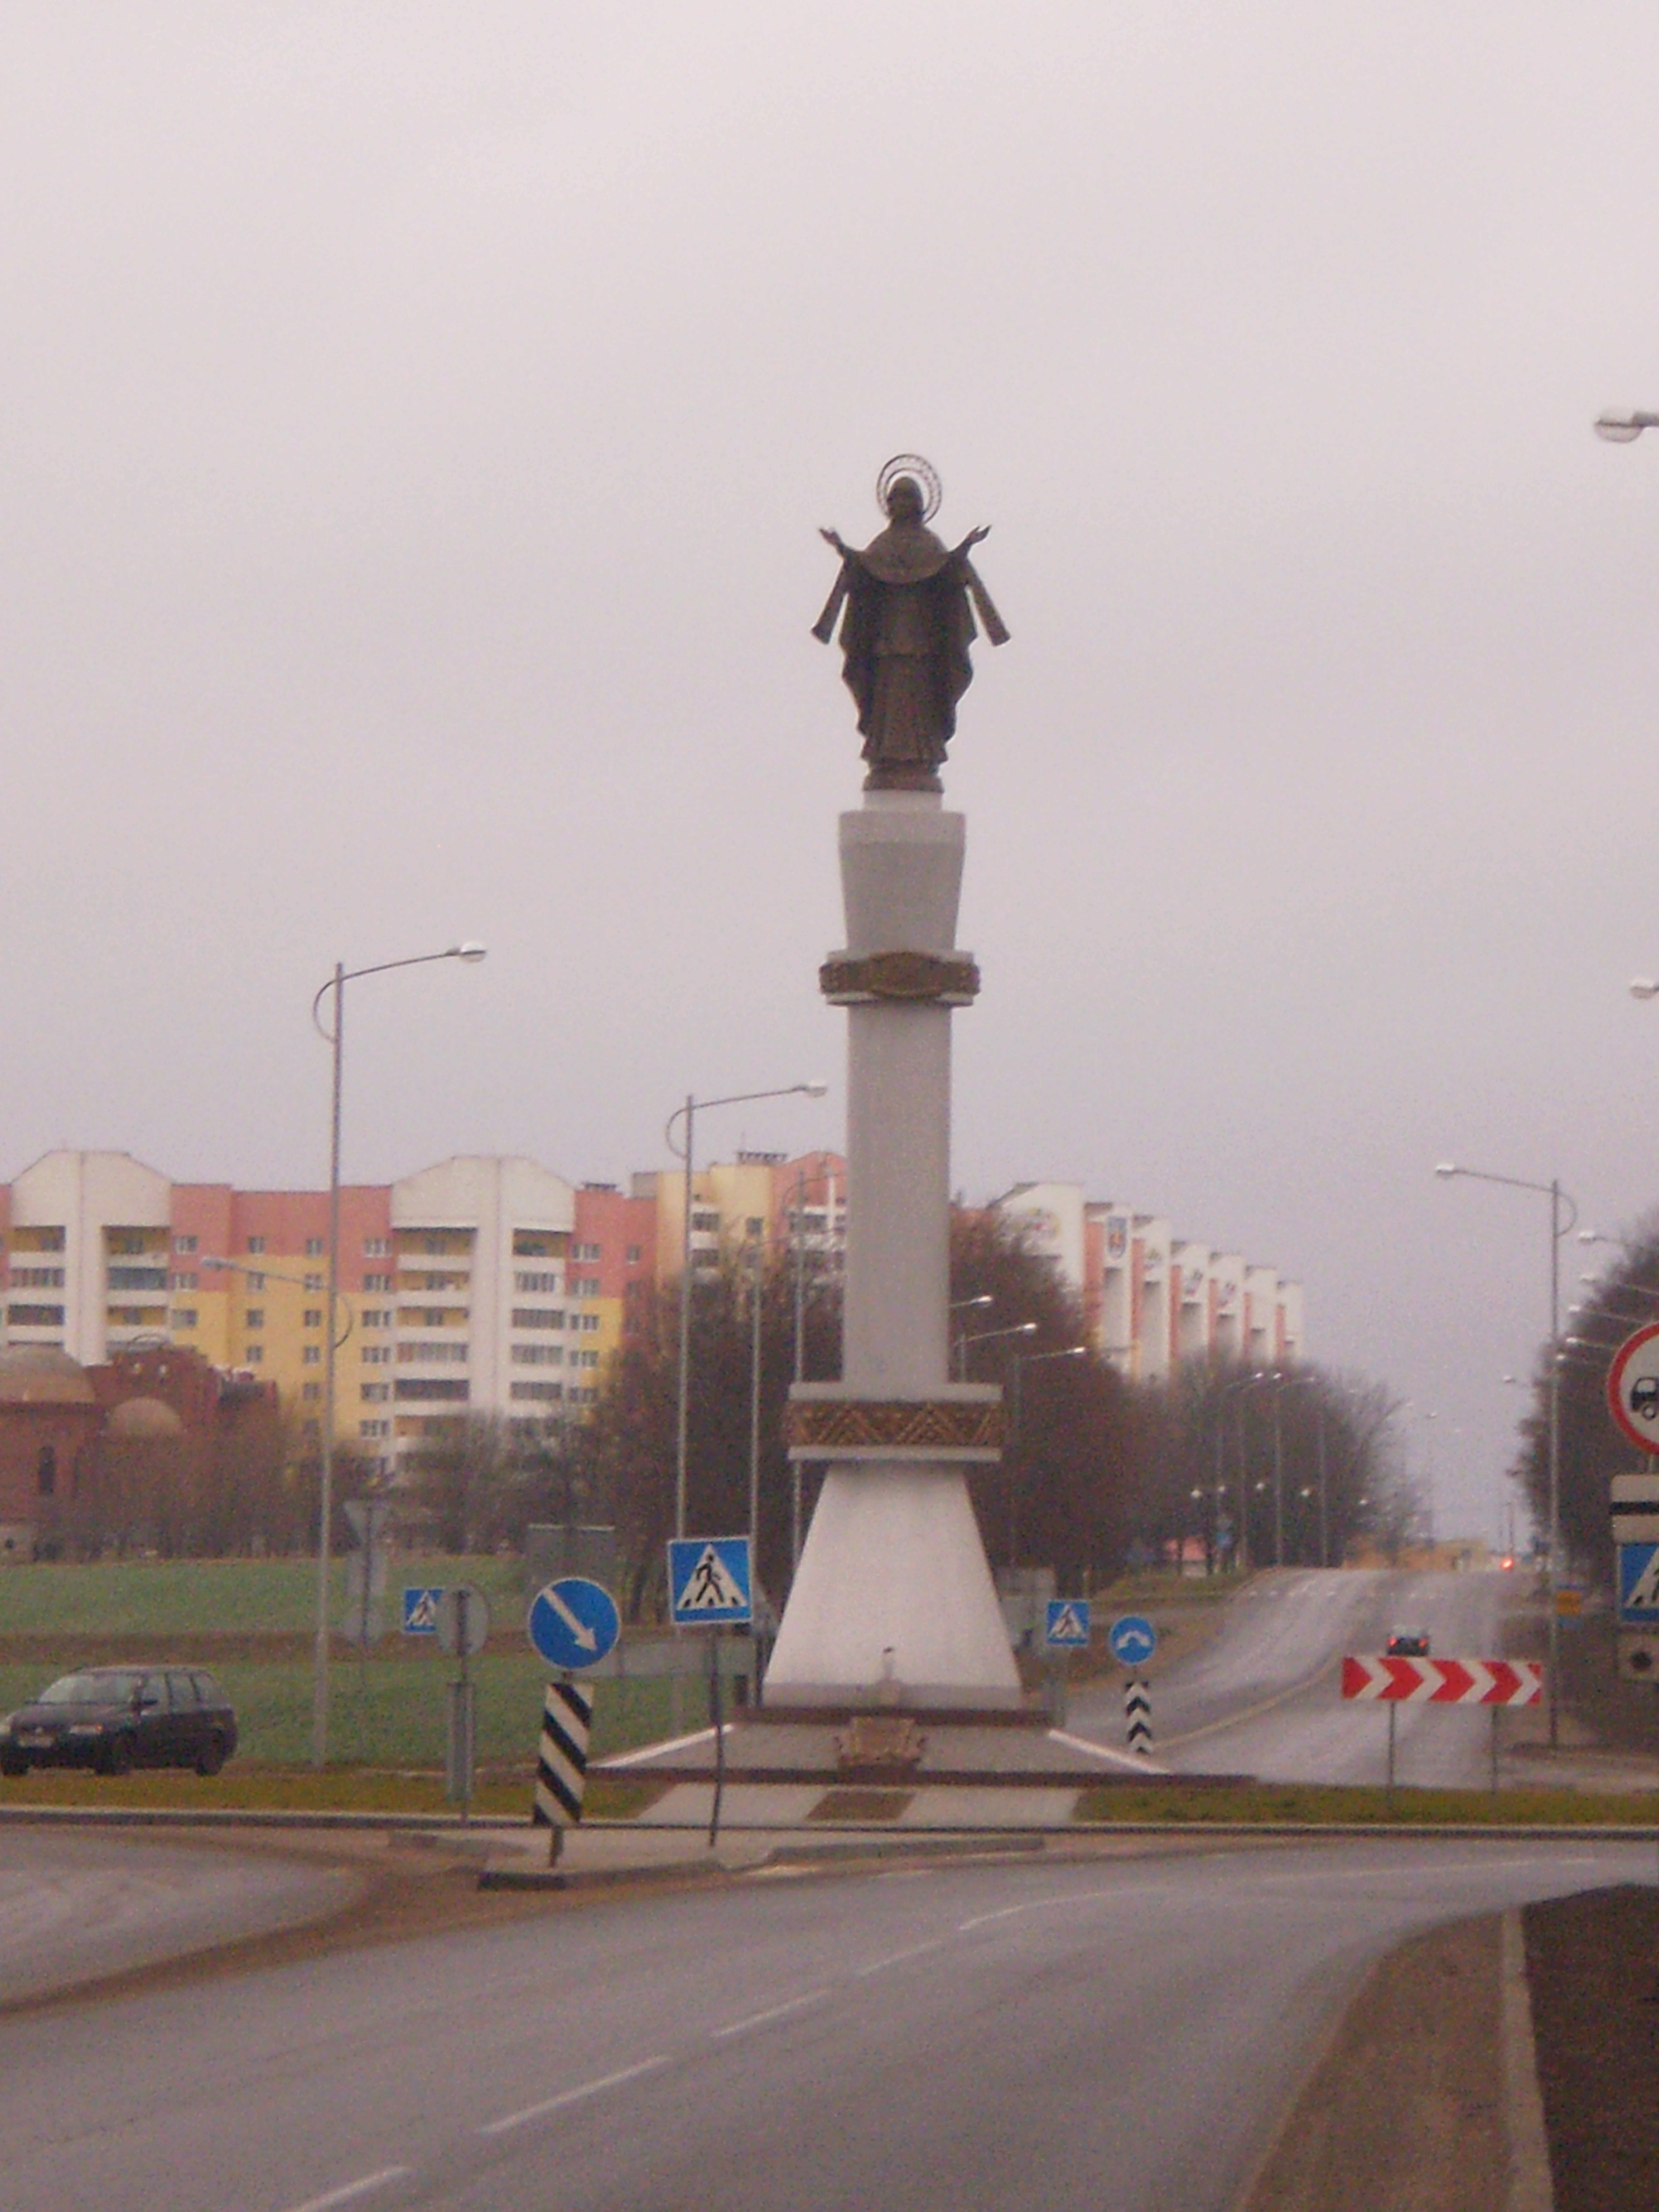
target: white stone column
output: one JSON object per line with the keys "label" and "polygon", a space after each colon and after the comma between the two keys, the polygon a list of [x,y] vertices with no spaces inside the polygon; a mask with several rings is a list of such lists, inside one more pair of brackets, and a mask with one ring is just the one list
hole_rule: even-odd
{"label": "white stone column", "polygon": [[[839,824],[848,944],[824,969],[826,994],[849,1010],[848,1234],[843,1379],[797,1388],[791,1417],[803,1425],[793,1455],[830,1461],[768,1674],[766,1698],[773,1707],[882,1700],[955,1709],[1018,1705],[1019,1681],[967,1491],[963,1466],[995,1460],[996,1390],[949,1381],[950,1029],[952,1005],[969,1002],[978,979],[955,942],[966,825],[932,793],[874,792]],[[837,1437],[836,1449],[810,1449],[811,1434]]]}

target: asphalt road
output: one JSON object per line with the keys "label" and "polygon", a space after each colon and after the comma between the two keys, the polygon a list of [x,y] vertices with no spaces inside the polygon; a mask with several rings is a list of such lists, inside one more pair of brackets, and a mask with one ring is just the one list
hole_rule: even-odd
{"label": "asphalt road", "polygon": [[265,1852],[137,1841],[130,1835],[7,1826],[0,1831],[0,2003],[46,1987],[58,1988],[313,1918],[346,1899],[350,1877]]}
{"label": "asphalt road", "polygon": [[1403,1842],[945,1866],[857,1877],[749,1878],[726,1890],[637,1896],[495,1927],[0,2022],[0,2075],[6,2082],[5,2199],[12,2212],[396,2212],[416,2205],[459,2212],[957,2212],[1063,2203],[1099,2212],[1224,2212],[1364,1963],[1419,1927],[1523,1899],[1652,1873],[1651,1848]]}
{"label": "asphalt road", "polygon": [[[1387,1718],[1382,1704],[1340,1699],[1338,1662],[1344,1653],[1381,1653],[1389,1633],[1399,1626],[1426,1629],[1435,1656],[1504,1657],[1500,1618],[1512,1581],[1502,1574],[1297,1570],[1267,1576],[1249,1585],[1231,1606],[1221,1634],[1189,1660],[1152,1673],[1155,1747],[1158,1760],[1178,1771],[1227,1771],[1273,1780],[1365,1784],[1386,1779]],[[1401,1705],[1397,1715],[1397,1779],[1411,1785],[1482,1786],[1489,1778],[1491,1714],[1476,1708]],[[1073,1692],[1068,1724],[1074,1731],[1121,1748],[1123,1740],[1121,1688],[1104,1680]]]}

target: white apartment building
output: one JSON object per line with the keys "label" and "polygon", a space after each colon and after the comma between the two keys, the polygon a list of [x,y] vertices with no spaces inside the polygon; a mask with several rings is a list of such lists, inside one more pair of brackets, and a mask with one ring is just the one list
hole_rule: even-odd
{"label": "white apartment building", "polygon": [[395,1266],[393,1443],[399,1458],[441,1425],[463,1411],[536,1420],[565,1407],[569,1391],[571,1317],[567,1270],[575,1219],[575,1189],[563,1178],[526,1158],[461,1156],[401,1178],[391,1188],[392,1244]]}
{"label": "white apartment building", "polygon": [[1091,1339],[1098,1351],[1133,1380],[1162,1380],[1183,1359],[1214,1358],[1267,1366],[1294,1364],[1304,1357],[1304,1304],[1302,1286],[1240,1255],[1176,1236],[1170,1220],[1115,1201],[1090,1201],[1080,1184],[1051,1182],[1019,1184],[994,1202],[995,1210],[1020,1223],[1036,1253],[1050,1261],[1082,1304]]}
{"label": "white apartment building", "polygon": [[63,1151],[46,1155],[21,1175],[10,1188],[9,1302],[4,1339],[7,1345],[38,1344],[62,1349],[82,1365],[102,1364],[111,1352],[141,1338],[167,1334],[168,1327],[172,1187],[167,1178],[123,1152]]}

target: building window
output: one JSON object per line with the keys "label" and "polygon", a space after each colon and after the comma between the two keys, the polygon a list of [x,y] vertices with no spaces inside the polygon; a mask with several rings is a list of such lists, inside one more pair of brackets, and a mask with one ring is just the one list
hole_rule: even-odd
{"label": "building window", "polygon": [[314,1365],[320,1364],[322,1356],[321,1346],[314,1345],[305,1345],[301,1351],[301,1361],[303,1364]]}
{"label": "building window", "polygon": [[562,1365],[564,1359],[564,1347],[561,1345],[534,1343],[512,1345],[510,1352],[511,1364],[521,1365]]}
{"label": "building window", "polygon": [[511,1324],[514,1330],[535,1330],[563,1329],[566,1314],[561,1310],[514,1308]]}
{"label": "building window", "polygon": [[392,1349],[387,1346],[366,1346],[362,1348],[361,1358],[363,1364],[382,1364],[390,1363]]}
{"label": "building window", "polygon": [[55,1493],[57,1477],[57,1460],[55,1448],[49,1443],[41,1448],[37,1462],[36,1476],[37,1493],[42,1497],[50,1497]]}
{"label": "building window", "polygon": [[171,1327],[177,1331],[194,1331],[198,1326],[198,1310],[192,1309],[173,1309],[171,1315]]}
{"label": "building window", "polygon": [[596,1333],[601,1328],[601,1316],[596,1314],[587,1314],[580,1317],[581,1330],[586,1333]]}
{"label": "building window", "polygon": [[321,1328],[323,1316],[321,1309],[304,1309],[303,1313],[303,1326],[308,1328]]}
{"label": "building window", "polygon": [[515,1401],[561,1402],[563,1397],[563,1385],[559,1382],[514,1382],[510,1386],[510,1399]]}
{"label": "building window", "polygon": [[598,1403],[599,1393],[596,1388],[571,1385],[568,1392],[568,1398],[570,1402],[592,1405]]}
{"label": "building window", "polygon": [[195,1291],[198,1287],[199,1277],[194,1273],[174,1273],[171,1279],[171,1287],[173,1291]]}
{"label": "building window", "polygon": [[574,1247],[572,1256],[576,1260],[586,1262],[599,1262],[602,1255],[602,1248],[598,1243],[580,1243]]}
{"label": "building window", "polygon": [[598,1279],[577,1277],[570,1279],[568,1285],[568,1294],[574,1298],[598,1297],[601,1293],[600,1283]]}
{"label": "building window", "polygon": [[64,1324],[64,1308],[61,1305],[12,1304],[8,1307],[8,1320],[10,1326],[34,1328],[62,1328]]}
{"label": "building window", "polygon": [[359,1436],[365,1439],[374,1440],[386,1438],[391,1435],[391,1425],[388,1419],[364,1419],[359,1423]]}
{"label": "building window", "polygon": [[439,1401],[465,1402],[470,1397],[470,1384],[465,1380],[453,1381],[428,1378],[398,1378],[395,1387],[396,1399],[400,1401]]}
{"label": "building window", "polygon": [[572,1351],[569,1360],[573,1366],[590,1370],[599,1368],[600,1355],[597,1350]]}
{"label": "building window", "polygon": [[465,1344],[444,1340],[410,1340],[399,1343],[397,1348],[398,1364],[467,1364],[470,1348]]}
{"label": "building window", "polygon": [[265,1322],[265,1316],[264,1309],[249,1309],[245,1310],[244,1320],[245,1329],[250,1332],[262,1329]]}
{"label": "building window", "polygon": [[195,1235],[179,1235],[173,1238],[173,1249],[176,1254],[183,1255],[194,1255],[199,1250],[198,1239]]}
{"label": "building window", "polygon": [[265,1287],[265,1278],[264,1273],[248,1270],[243,1276],[243,1285],[247,1293],[263,1292]]}
{"label": "building window", "polygon": [[391,1324],[391,1316],[385,1309],[362,1310],[359,1316],[361,1326],[366,1329],[374,1329],[388,1328]]}
{"label": "building window", "polygon": [[366,1291],[384,1293],[391,1291],[393,1286],[392,1274],[370,1273],[364,1275],[362,1286]]}
{"label": "building window", "polygon": [[642,1261],[642,1248],[635,1243],[626,1247],[625,1258],[626,1264],[629,1266],[639,1266]]}
{"label": "building window", "polygon": [[557,1258],[563,1246],[563,1237],[558,1232],[540,1232],[520,1230],[514,1232],[513,1250],[514,1257]]}
{"label": "building window", "polygon": [[388,1401],[391,1396],[391,1384],[384,1382],[362,1383],[360,1387],[360,1396],[363,1401],[374,1403]]}
{"label": "building window", "polygon": [[167,1271],[164,1268],[112,1265],[108,1267],[108,1287],[112,1291],[167,1290],[168,1282]]}
{"label": "building window", "polygon": [[250,1255],[263,1255],[266,1249],[266,1238],[263,1236],[250,1236],[246,1241],[246,1249]]}
{"label": "building window", "polygon": [[321,1291],[325,1285],[325,1279],[321,1274],[307,1273],[303,1278],[303,1287],[307,1291],[313,1293]]}
{"label": "building window", "polygon": [[65,1229],[61,1226],[20,1228],[13,1238],[13,1251],[62,1252],[65,1249]]}
{"label": "building window", "polygon": [[264,1349],[263,1345],[248,1345],[245,1351],[244,1357],[246,1364],[252,1365],[263,1364]]}
{"label": "building window", "polygon": [[515,1273],[514,1285],[520,1294],[559,1294],[561,1285],[560,1276],[556,1273],[520,1272]]}
{"label": "building window", "polygon": [[391,1249],[390,1240],[385,1237],[367,1237],[363,1243],[364,1255],[369,1257],[385,1257],[390,1255]]}
{"label": "building window", "polygon": [[323,1255],[326,1249],[325,1239],[318,1237],[311,1237],[305,1239],[304,1252],[306,1257],[319,1257]]}
{"label": "building window", "polygon": [[313,1403],[320,1401],[322,1395],[322,1386],[316,1382],[306,1382],[301,1387],[301,1395],[303,1402]]}
{"label": "building window", "polygon": [[13,1288],[27,1287],[48,1289],[64,1287],[66,1272],[61,1267],[31,1267],[13,1266],[9,1280]]}

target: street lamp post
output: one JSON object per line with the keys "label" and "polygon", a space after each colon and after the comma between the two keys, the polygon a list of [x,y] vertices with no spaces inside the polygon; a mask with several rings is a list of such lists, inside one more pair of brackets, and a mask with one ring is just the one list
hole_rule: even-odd
{"label": "street lamp post", "polygon": [[[690,1369],[696,1118],[697,1112],[740,1103],[761,1102],[798,1095],[820,1099],[827,1094],[828,1084],[820,1078],[748,1093],[700,1100],[689,1093],[684,1104],[670,1116],[665,1130],[667,1148],[684,1161],[681,1282],[677,1398],[675,1534],[683,1539],[686,1533]],[[684,1148],[674,1140],[674,1125],[683,1119],[685,1124]]]}
{"label": "street lamp post", "polygon": [[[331,1106],[326,1283],[328,1323],[325,1349],[324,1395],[319,1457],[319,1523],[313,1680],[313,1765],[320,1771],[326,1765],[328,1729],[331,1543],[335,1437],[339,1250],[344,987],[347,982],[392,970],[453,959],[472,965],[487,957],[484,945],[466,940],[438,952],[375,963],[349,971],[337,960],[332,975],[314,994],[312,1009],[313,1024],[331,1049]],[[331,1027],[325,1024],[321,1013],[324,1000],[333,994]]]}
{"label": "street lamp post", "polygon": [[[1548,1539],[1547,1577],[1548,1660],[1547,1676],[1548,1742],[1553,1749],[1559,1746],[1559,1626],[1556,1606],[1560,1575],[1560,1428],[1559,1259],[1561,1241],[1577,1225],[1577,1206],[1555,1178],[1547,1183],[1470,1169],[1454,1163],[1439,1163],[1433,1170],[1438,1177],[1478,1180],[1546,1195],[1550,1202],[1549,1271],[1550,1358],[1547,1382],[1547,1439]],[[1569,1218],[1561,1218],[1564,1204]],[[1650,427],[1645,420],[1636,427]]]}

